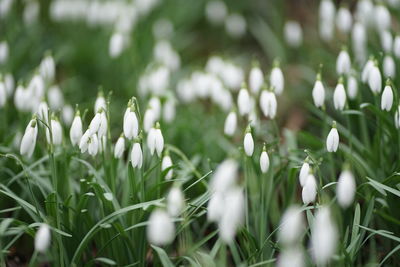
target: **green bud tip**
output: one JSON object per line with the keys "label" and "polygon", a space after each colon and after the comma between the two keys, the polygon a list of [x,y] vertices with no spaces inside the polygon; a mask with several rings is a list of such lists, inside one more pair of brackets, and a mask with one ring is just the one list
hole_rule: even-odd
{"label": "green bud tip", "polygon": [[333,121],[332,124],[332,128],[336,128],[337,126],[336,121]]}

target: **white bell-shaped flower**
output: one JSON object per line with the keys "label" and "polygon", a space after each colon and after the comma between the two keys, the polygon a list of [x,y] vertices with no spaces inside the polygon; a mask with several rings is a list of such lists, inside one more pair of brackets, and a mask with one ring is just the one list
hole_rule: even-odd
{"label": "white bell-shaped flower", "polygon": [[335,109],[340,111],[344,109],[346,102],[346,94],[342,79],[340,79],[334,91],[334,96],[333,94],[334,101],[334,105]]}
{"label": "white bell-shaped flower", "polygon": [[50,245],[51,239],[51,234],[49,226],[47,224],[43,223],[44,224],[41,224],[35,236],[35,242],[34,240],[35,249],[37,252],[44,253],[46,252]]}
{"label": "white bell-shaped flower", "polygon": [[392,56],[388,55],[386,55],[383,60],[383,73],[386,78],[395,78],[396,74],[396,65],[394,60]]}
{"label": "white bell-shaped flower", "polygon": [[253,94],[258,94],[264,82],[264,76],[262,71],[258,65],[256,65],[252,67],[252,68],[249,75],[249,87]]}
{"label": "white bell-shaped flower", "polygon": [[124,115],[123,126],[123,130],[125,137],[129,140],[130,140],[137,137],[139,132],[139,125],[135,110],[135,104],[134,104],[130,101]]}
{"label": "white bell-shaped flower", "polygon": [[185,202],[183,193],[180,187],[178,186],[173,186],[169,192],[167,196],[167,208],[168,212],[171,216],[176,217],[180,215],[180,214],[183,210],[185,206]]}
{"label": "white bell-shaped flower", "polygon": [[251,101],[249,93],[247,89],[246,88],[242,88],[239,92],[238,97],[238,106],[239,114],[242,116],[249,114],[249,113],[251,109]]}
{"label": "white bell-shaped flower", "polygon": [[237,116],[235,111],[231,111],[228,115],[225,121],[224,128],[224,133],[228,136],[233,136],[236,130],[237,124]]}
{"label": "white bell-shaped flower", "polygon": [[308,176],[310,172],[310,166],[308,162],[308,158],[304,161],[300,170],[299,177],[299,181],[301,186],[304,187]]}
{"label": "white bell-shaped flower", "polygon": [[20,154],[29,157],[31,157],[33,153],[36,144],[37,134],[38,132],[37,121],[34,117],[26,127],[25,132],[21,140],[20,149]]}
{"label": "white bell-shaped flower", "polygon": [[267,117],[271,119],[274,119],[276,115],[277,109],[277,101],[274,92],[270,91],[263,89],[260,96],[260,107],[265,117]]}
{"label": "white bell-shaped flower", "polygon": [[303,212],[299,206],[290,206],[284,213],[281,220],[279,231],[279,242],[286,246],[295,245],[300,241],[302,236],[304,232],[305,225]]}
{"label": "white bell-shaped flower", "polygon": [[312,94],[314,103],[317,108],[319,108],[323,107],[325,99],[325,89],[323,84],[321,80],[321,76],[322,75],[318,74],[313,89]]}
{"label": "white bell-shaped flower", "polygon": [[381,101],[381,109],[383,110],[390,111],[392,107],[393,103],[393,91],[389,80],[386,85],[382,94]]}
{"label": "white bell-shaped flower", "polygon": [[131,163],[133,168],[138,168],[140,169],[142,167],[143,159],[142,149],[141,148],[140,143],[136,142],[137,143],[134,143],[132,148],[131,155]]}
{"label": "white bell-shaped flower", "polygon": [[82,121],[79,110],[76,113],[70,129],[70,139],[73,146],[77,145],[80,141],[83,133],[83,130]]}
{"label": "white bell-shaped flower", "polygon": [[262,154],[261,152],[260,159],[260,168],[262,173],[266,173],[268,171],[270,163],[269,157],[267,152],[265,144],[264,143]]}
{"label": "white bell-shaped flower", "polygon": [[243,143],[244,150],[247,156],[251,157],[254,151],[254,142],[251,131],[251,127],[249,126],[248,126],[246,131]]}
{"label": "white bell-shaped flower", "polygon": [[171,168],[170,167],[174,166],[173,165],[171,157],[169,155],[168,151],[166,152],[162,160],[161,166],[161,170],[164,171],[169,168],[170,168],[167,172],[164,179],[169,180],[172,178],[173,174],[173,169]]}
{"label": "white bell-shaped flower", "polygon": [[339,142],[339,134],[336,127],[336,122],[334,121],[331,129],[327,137],[326,143],[326,147],[328,152],[336,152],[338,148]]}
{"label": "white bell-shaped flower", "polygon": [[60,123],[57,118],[53,115],[53,116],[50,121],[50,125],[51,135],[49,130],[46,126],[46,135],[47,141],[50,145],[52,139],[52,144],[55,145],[61,145],[62,141],[62,128]]}
{"label": "white bell-shaped flower", "polygon": [[382,84],[382,77],[379,69],[376,63],[371,68],[368,75],[368,84],[371,90],[374,94],[377,94],[381,92]]}
{"label": "white bell-shaped flower", "polygon": [[274,61],[274,66],[271,71],[270,78],[270,85],[271,87],[277,95],[281,95],[284,89],[284,78],[283,73],[279,65],[280,65],[278,61]]}
{"label": "white bell-shaped flower", "polygon": [[358,82],[356,78],[352,75],[350,75],[349,77],[348,75],[347,86],[347,94],[349,98],[349,99],[353,100],[357,97],[358,89]]}
{"label": "white bell-shaped flower", "polygon": [[338,203],[341,207],[346,208],[350,206],[353,202],[355,194],[356,189],[356,185],[354,177],[352,173],[348,170],[344,170],[340,175],[338,181],[336,190]]}
{"label": "white bell-shaped flower", "polygon": [[164,145],[164,140],[160,127],[159,123],[156,123],[156,124],[155,128],[151,128],[149,131],[147,138],[147,143],[148,147],[150,150],[151,155],[153,155],[156,150],[158,156],[161,157],[161,155]]}
{"label": "white bell-shaped flower", "polygon": [[313,174],[311,173],[309,173],[306,179],[305,184],[302,190],[302,199],[304,204],[307,205],[311,203],[314,203],[316,198],[317,192],[317,185],[316,180]]}
{"label": "white bell-shaped flower", "polygon": [[117,158],[121,158],[125,150],[125,139],[122,134],[118,139],[115,146],[114,151],[114,157]]}
{"label": "white bell-shaped flower", "polygon": [[175,235],[175,226],[172,219],[169,214],[165,211],[161,209],[155,209],[151,214],[149,218],[147,229],[147,237],[149,242],[157,246],[167,245],[173,242]]}
{"label": "white bell-shaped flower", "polygon": [[342,49],[338,56],[336,63],[336,70],[338,75],[342,75],[347,74],[350,72],[351,66],[351,62],[350,57],[346,49]]}

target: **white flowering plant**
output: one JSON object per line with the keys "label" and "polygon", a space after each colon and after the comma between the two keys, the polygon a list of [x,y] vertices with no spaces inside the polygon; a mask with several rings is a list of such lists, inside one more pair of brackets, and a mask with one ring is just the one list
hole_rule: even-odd
{"label": "white flowering plant", "polygon": [[400,0],[375,1],[359,0],[350,6],[331,0],[324,0],[307,3],[300,1],[261,1],[243,2],[216,0],[185,1],[181,0],[86,1],[82,0],[24,1],[0,0],[0,266],[9,266],[376,266],[396,266],[400,260],[400,212],[398,203],[400,196],[400,78],[397,70],[400,60]]}

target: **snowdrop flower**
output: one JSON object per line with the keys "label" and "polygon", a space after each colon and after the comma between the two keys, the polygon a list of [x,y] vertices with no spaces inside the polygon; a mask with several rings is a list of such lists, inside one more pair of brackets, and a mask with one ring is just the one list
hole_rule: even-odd
{"label": "snowdrop flower", "polygon": [[356,12],[356,19],[366,26],[369,26],[372,22],[374,7],[373,2],[372,4],[371,0],[360,0],[362,1],[357,1]]}
{"label": "snowdrop flower", "polygon": [[336,11],[335,6],[331,0],[322,0],[319,7],[319,32],[321,37],[324,41],[328,41],[332,40],[334,31],[334,25],[335,13]]}
{"label": "snowdrop flower", "polygon": [[145,132],[149,132],[149,130],[153,127],[155,122],[156,122],[156,118],[154,110],[150,108],[148,108],[145,113],[144,116],[143,123],[143,127]]}
{"label": "snowdrop flower", "polygon": [[161,170],[164,171],[169,168],[170,168],[167,172],[165,176],[166,181],[171,179],[173,175],[173,171],[171,167],[173,166],[173,164],[168,152],[167,151],[162,160],[161,166]]}
{"label": "snowdrop flower", "polygon": [[383,60],[383,73],[385,77],[391,78],[395,78],[396,70],[396,66],[394,60],[391,55],[386,55]]}
{"label": "snowdrop flower", "polygon": [[147,228],[147,237],[149,242],[154,245],[158,246],[167,245],[173,242],[175,235],[175,227],[172,219],[169,214],[165,211],[161,209],[155,209],[151,214],[149,218],[149,222]]}
{"label": "snowdrop flower", "polygon": [[392,49],[393,41],[393,37],[391,33],[387,30],[381,32],[380,36],[382,48],[384,52],[389,53],[391,53]]}
{"label": "snowdrop flower", "polygon": [[336,20],[336,24],[340,32],[347,34],[350,30],[352,26],[352,17],[351,13],[348,8],[341,6],[338,10]]}
{"label": "snowdrop flower", "polygon": [[251,132],[251,128],[249,125],[246,130],[246,131],[243,143],[244,149],[247,156],[251,157],[254,151],[254,141]]}
{"label": "snowdrop flower", "polygon": [[61,90],[57,85],[50,87],[47,93],[49,105],[52,110],[57,110],[62,108],[64,104],[64,100],[63,95]]}
{"label": "snowdrop flower", "polygon": [[155,120],[159,120],[161,113],[161,103],[159,98],[157,97],[153,97],[149,100],[148,104],[150,109],[152,109],[154,112]]}
{"label": "snowdrop flower", "polygon": [[39,68],[39,72],[42,77],[49,83],[53,82],[55,74],[55,63],[53,58],[50,53],[47,53],[47,54],[43,59],[40,64]]}
{"label": "snowdrop flower", "polygon": [[46,134],[47,142],[50,144],[52,140],[52,144],[55,145],[61,145],[62,141],[62,128],[60,123],[57,118],[53,115],[50,121],[50,124],[51,134],[48,128],[46,126]]}
{"label": "snowdrop flower", "polygon": [[368,81],[369,76],[370,72],[374,65],[374,61],[373,58],[370,58],[364,66],[363,71],[362,69],[361,79],[363,83],[367,83]]}
{"label": "snowdrop flower", "polygon": [[382,79],[380,71],[376,64],[373,65],[375,66],[372,66],[369,72],[368,80],[368,84],[371,90],[374,94],[377,94],[381,92],[382,83]]}
{"label": "snowdrop flower", "polygon": [[34,243],[35,249],[37,252],[44,253],[46,252],[50,245],[51,240],[51,236],[50,229],[48,225],[44,223],[42,223],[39,228],[35,236],[35,240]]}
{"label": "snowdrop flower", "polygon": [[213,193],[217,192],[221,193],[225,193],[226,192],[236,184],[238,177],[238,164],[235,160],[231,159],[226,159],[220,164],[219,164],[214,173],[211,179],[210,184],[210,191]]}
{"label": "snowdrop flower", "polygon": [[284,34],[286,42],[289,46],[295,48],[299,47],[302,43],[303,39],[303,34],[301,26],[297,21],[287,21],[284,26]]}
{"label": "snowdrop flower", "polygon": [[224,198],[222,193],[220,192],[214,192],[216,193],[212,193],[207,207],[207,220],[210,222],[217,222],[220,220],[224,210]]}
{"label": "snowdrop flower", "polygon": [[276,115],[277,109],[277,101],[274,92],[266,90],[262,90],[260,97],[260,106],[263,113],[265,117],[267,117],[271,119],[274,119]]}
{"label": "snowdrop flower", "polygon": [[341,78],[338,83],[335,89],[334,94],[334,105],[335,109],[340,111],[343,110],[346,103],[346,94],[345,89],[343,85],[343,79]]}
{"label": "snowdrop flower", "polygon": [[383,110],[390,111],[392,107],[393,103],[393,91],[389,80],[386,84],[386,85],[382,94],[381,101],[381,109]]}
{"label": "snowdrop flower", "polygon": [[100,128],[102,121],[101,117],[101,113],[99,112],[97,112],[91,121],[89,125],[89,130],[91,135],[92,135],[98,132]]}
{"label": "snowdrop flower", "polygon": [[80,141],[82,137],[83,132],[82,127],[83,129],[82,122],[79,111],[76,112],[76,113],[70,129],[70,139],[73,146],[77,145]]}
{"label": "snowdrop flower", "polygon": [[241,188],[232,188],[225,194],[224,209],[220,220],[218,225],[220,238],[226,243],[229,244],[233,242],[237,230],[242,223],[243,220],[245,207],[244,204],[245,201],[243,191]]}
{"label": "snowdrop flower", "polygon": [[49,110],[49,108],[46,102],[45,101],[41,101],[38,107],[38,109],[37,113],[39,118],[47,124],[49,124],[48,114]]}
{"label": "snowdrop flower", "polygon": [[317,187],[316,180],[313,174],[311,173],[309,173],[306,179],[305,184],[302,190],[302,199],[304,204],[307,205],[311,203],[314,203],[316,198],[317,192]]}
{"label": "snowdrop flower", "polygon": [[14,96],[14,103],[16,107],[19,111],[28,111],[29,107],[30,107],[29,102],[29,100],[31,96],[31,92],[23,87],[22,85],[18,85]]}
{"label": "snowdrop flower", "polygon": [[238,104],[239,114],[242,116],[247,115],[250,113],[251,107],[251,101],[249,93],[247,89],[246,88],[242,88],[239,92],[238,97]]}
{"label": "snowdrop flower", "polygon": [[125,148],[125,140],[122,134],[118,139],[115,146],[114,151],[114,157],[118,159],[121,158],[124,152]]}
{"label": "snowdrop flower", "polygon": [[249,86],[253,94],[258,94],[264,82],[264,78],[263,73],[258,64],[255,64],[252,68],[249,75]]}
{"label": "snowdrop flower", "polygon": [[7,94],[6,87],[3,81],[1,81],[0,84],[0,107],[4,107],[7,99]]}
{"label": "snowdrop flower", "polygon": [[136,167],[140,169],[142,167],[143,159],[142,149],[141,148],[140,143],[135,142],[132,148],[131,155],[131,163],[133,168],[137,168]]}
{"label": "snowdrop flower", "polygon": [[100,148],[99,140],[97,134],[94,134],[89,138],[88,143],[88,152],[91,156],[95,156],[99,152]]}
{"label": "snowdrop flower", "polygon": [[183,210],[185,205],[183,192],[182,192],[181,188],[177,186],[173,186],[169,192],[167,198],[167,208],[168,212],[171,216],[176,217],[180,215],[180,214]]}
{"label": "snowdrop flower", "polygon": [[94,112],[97,113],[101,110],[99,109],[107,110],[106,100],[105,99],[102,91],[99,91],[97,98],[95,102]]}
{"label": "snowdrop flower", "polygon": [[135,110],[135,104],[134,104],[130,101],[129,100],[128,106],[126,110],[124,115],[123,126],[123,131],[126,138],[130,140],[137,137],[139,132],[139,125]]}
{"label": "snowdrop flower", "polygon": [[6,41],[2,41],[1,43],[0,41],[0,65],[1,65],[5,64],[8,58],[9,54],[9,47]]}
{"label": "snowdrop flower", "polygon": [[319,74],[318,73],[316,81],[313,88],[312,94],[314,103],[317,108],[319,108],[323,107],[325,99],[325,89],[321,80],[321,75]]}
{"label": "snowdrop flower", "polygon": [[224,128],[224,133],[228,136],[233,136],[235,132],[237,125],[237,116],[235,111],[231,111],[228,115],[225,121]]}
{"label": "snowdrop flower", "polygon": [[274,90],[274,91],[277,95],[281,95],[283,91],[284,87],[284,77],[281,69],[279,66],[279,62],[275,60],[273,69],[271,70],[270,79],[270,85]]}
{"label": "snowdrop flower", "polygon": [[299,177],[299,181],[301,186],[304,187],[308,176],[310,172],[310,166],[308,162],[308,158],[304,161],[300,170]]}
{"label": "snowdrop flower", "polygon": [[44,81],[41,75],[37,74],[35,74],[30,81],[28,86],[28,90],[31,90],[33,96],[39,99],[43,98],[45,90],[45,86]]}
{"label": "snowdrop flower", "polygon": [[207,2],[205,11],[208,21],[212,23],[212,24],[219,25],[223,23],[228,13],[226,5],[223,1],[217,0],[215,1],[211,1]]}
{"label": "snowdrop flower", "polygon": [[336,70],[338,75],[348,74],[350,72],[351,66],[351,62],[350,57],[346,49],[342,49],[338,56],[336,63]]}
{"label": "snowdrop flower", "polygon": [[115,58],[117,58],[123,51],[126,45],[127,41],[126,36],[120,32],[114,32],[111,37],[109,43],[109,56],[114,59]]}
{"label": "snowdrop flower", "polygon": [[389,29],[391,25],[391,16],[388,10],[385,6],[378,4],[380,5],[376,5],[374,9],[375,25],[376,27],[378,32],[382,32],[385,30]]}
{"label": "snowdrop flower", "polygon": [[84,134],[82,136],[79,143],[79,148],[81,151],[81,153],[85,153],[87,151],[89,143],[89,141],[91,134],[90,129],[86,130]]}
{"label": "snowdrop flower", "polygon": [[72,122],[74,118],[74,110],[71,105],[64,105],[64,107],[62,109],[62,119],[65,124],[69,126]]}
{"label": "snowdrop flower", "polygon": [[394,119],[395,125],[395,126],[398,130],[400,127],[400,105],[399,105],[396,111]]}
{"label": "snowdrop flower", "polygon": [[366,44],[367,38],[365,26],[361,23],[359,22],[355,22],[353,26],[351,37],[352,39],[352,45],[353,53],[355,56],[356,60],[360,63],[364,63],[366,59]]}
{"label": "snowdrop flower", "polygon": [[160,127],[159,123],[156,123],[156,126],[150,129],[147,138],[147,143],[148,147],[150,150],[151,155],[153,155],[156,150],[158,156],[161,157],[161,154],[163,150],[164,144],[164,140]]}
{"label": "snowdrop flower", "polygon": [[305,259],[303,251],[300,247],[296,246],[292,247],[284,248],[280,254],[277,260],[277,267],[301,267],[305,266]]}
{"label": "snowdrop flower", "polygon": [[280,227],[279,232],[279,240],[282,244],[287,246],[292,245],[296,245],[300,240],[304,232],[305,225],[302,211],[300,207],[296,206],[290,206],[284,213],[281,219]]}
{"label": "snowdrop flower", "polygon": [[338,148],[339,142],[339,135],[336,126],[336,122],[334,121],[332,125],[332,128],[329,133],[327,137],[326,143],[327,151],[330,152],[336,152]]}
{"label": "snowdrop flower", "polygon": [[176,114],[176,107],[175,100],[171,97],[167,99],[168,100],[164,103],[163,110],[163,116],[164,120],[168,123],[172,122],[175,118]]}
{"label": "snowdrop flower", "polygon": [[336,251],[337,239],[337,231],[336,227],[332,221],[330,211],[328,207],[322,207],[317,211],[313,225],[311,227],[311,250],[314,261],[318,266],[326,265],[332,257]]}
{"label": "snowdrop flower", "polygon": [[12,6],[14,2],[14,0],[4,0],[0,1],[0,17],[6,17],[9,13]]}
{"label": "snowdrop flower", "polygon": [[247,27],[245,18],[242,15],[238,14],[230,14],[225,20],[225,29],[228,34],[232,37],[235,38],[239,38],[243,36],[246,32],[246,27]]}
{"label": "snowdrop flower", "polygon": [[393,52],[396,58],[400,58],[400,36],[398,35],[397,35],[394,40],[393,48]]}
{"label": "snowdrop flower", "polygon": [[105,110],[101,109],[100,112],[100,125],[97,134],[99,138],[106,136],[108,127],[108,123]]}
{"label": "snowdrop flower", "polygon": [[340,175],[338,180],[337,187],[337,198],[338,202],[341,207],[346,208],[350,206],[353,202],[355,194],[356,189],[356,185],[354,177],[352,173],[348,170],[344,170]]}
{"label": "snowdrop flower", "polygon": [[347,86],[347,92],[349,99],[353,100],[357,97],[358,87],[358,82],[356,78],[352,75],[350,75],[349,77],[348,75]]}
{"label": "snowdrop flower", "polygon": [[31,157],[33,153],[36,144],[37,132],[38,134],[37,123],[36,118],[33,118],[29,123],[25,130],[25,132],[21,140],[20,149],[20,154],[24,156]]}
{"label": "snowdrop flower", "polygon": [[269,168],[270,162],[268,154],[266,150],[266,147],[264,143],[262,154],[261,152],[260,161],[260,168],[263,174],[267,172]]}
{"label": "snowdrop flower", "polygon": [[8,97],[11,97],[14,90],[14,87],[15,83],[13,75],[10,73],[6,73],[4,77],[4,81]]}

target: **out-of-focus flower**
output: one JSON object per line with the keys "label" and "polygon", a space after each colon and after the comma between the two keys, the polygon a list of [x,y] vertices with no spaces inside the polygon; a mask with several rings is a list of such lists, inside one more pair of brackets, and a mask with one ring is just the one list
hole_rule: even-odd
{"label": "out-of-focus flower", "polygon": [[277,95],[281,95],[284,89],[284,77],[278,61],[274,61],[274,66],[271,71],[270,78],[270,85],[271,87]]}
{"label": "out-of-focus flower", "polygon": [[354,75],[350,75],[348,76],[347,85],[347,92],[349,99],[353,100],[357,97],[358,87],[358,82]]}
{"label": "out-of-focus flower", "polygon": [[302,44],[303,40],[303,34],[301,26],[298,21],[287,21],[285,24],[284,29],[284,33],[285,39],[287,44],[291,47],[297,48],[298,47]]}
{"label": "out-of-focus flower", "polygon": [[169,155],[168,150],[167,152],[164,156],[162,160],[161,166],[161,170],[163,171],[169,168],[170,168],[167,172],[165,176],[166,181],[171,179],[173,175],[173,171],[171,167],[173,166],[172,160],[170,156]]}
{"label": "out-of-focus flower", "polygon": [[299,242],[304,232],[304,227],[305,229],[303,214],[301,208],[297,206],[290,206],[284,213],[281,219],[280,227],[279,232],[279,242],[286,246],[295,245]]}
{"label": "out-of-focus flower", "polygon": [[270,91],[263,89],[260,96],[260,106],[263,113],[265,117],[272,119],[274,119],[276,115],[277,109],[277,101],[274,92]]}
{"label": "out-of-focus flower", "polygon": [[231,37],[235,38],[239,38],[243,36],[246,32],[247,24],[245,19],[242,15],[233,13],[226,17],[225,22],[225,28],[227,32]]}
{"label": "out-of-focus flower", "polygon": [[334,32],[334,26],[335,14],[336,10],[334,4],[331,0],[322,0],[319,7],[319,33],[321,37],[324,41],[328,41],[332,40]]}
{"label": "out-of-focus flower", "polygon": [[356,185],[354,177],[352,173],[348,170],[344,170],[340,175],[338,180],[336,194],[337,192],[337,198],[339,205],[343,207],[343,208],[347,208],[349,206],[353,203],[356,187]]}
{"label": "out-of-focus flower", "polygon": [[249,75],[249,86],[253,94],[258,94],[264,82],[263,72],[262,71],[258,65],[256,65],[252,67],[252,68]]}
{"label": "out-of-focus flower", "polygon": [[352,26],[352,15],[348,8],[343,6],[339,8],[337,13],[336,22],[337,27],[341,32],[346,34],[349,33],[350,30]]}
{"label": "out-of-focus flower", "polygon": [[338,75],[348,74],[350,72],[351,66],[351,62],[350,57],[346,49],[342,49],[338,56],[336,63],[336,70]]}
{"label": "out-of-focus flower", "polygon": [[180,187],[178,186],[173,186],[169,192],[167,198],[167,208],[168,212],[171,216],[175,217],[179,216],[182,211],[183,211],[185,204],[184,196],[182,191]]}
{"label": "out-of-focus flower", "polygon": [[374,94],[377,94],[381,92],[382,84],[382,79],[380,71],[377,65],[375,64],[374,64],[369,71],[368,76],[368,84],[371,90]]}
{"label": "out-of-focus flower", "polygon": [[237,116],[235,111],[231,111],[228,115],[225,121],[224,128],[224,133],[229,136],[233,136],[235,132],[237,125]]}
{"label": "out-of-focus flower", "polygon": [[159,246],[171,244],[174,239],[175,235],[175,227],[172,219],[169,214],[165,211],[161,209],[156,209],[150,215],[148,224],[147,229],[147,235],[148,241],[152,244]]}
{"label": "out-of-focus flower", "polygon": [[249,93],[247,89],[246,88],[242,88],[239,92],[238,97],[238,104],[239,114],[242,116],[249,114],[249,113],[251,109],[251,102]]}
{"label": "out-of-focus flower", "polygon": [[117,158],[121,158],[124,152],[125,148],[125,140],[122,134],[118,139],[115,146],[114,151],[114,157]]}
{"label": "out-of-focus flower", "polygon": [[216,25],[218,25],[222,24],[225,20],[228,13],[226,5],[223,1],[217,0],[215,1],[210,1],[206,4],[205,13],[208,20],[212,23]]}
{"label": "out-of-focus flower", "polygon": [[34,240],[35,249],[37,252],[44,253],[46,252],[50,245],[51,239],[51,235],[49,226],[47,224],[43,223],[44,224],[41,224],[35,236],[35,242]]}
{"label": "out-of-focus flower", "polygon": [[392,56],[388,55],[386,55],[383,60],[383,73],[385,77],[390,78],[395,78],[396,70],[396,65],[394,60]]}
{"label": "out-of-focus flower", "polygon": [[79,110],[76,113],[70,129],[70,139],[73,146],[77,145],[80,141],[82,137],[83,132],[82,127],[83,129],[82,122],[82,121]]}
{"label": "out-of-focus flower", "polygon": [[314,203],[316,198],[317,192],[317,187],[316,180],[313,174],[311,173],[309,173],[306,179],[305,184],[302,190],[302,199],[304,204],[307,205],[311,203]]}

